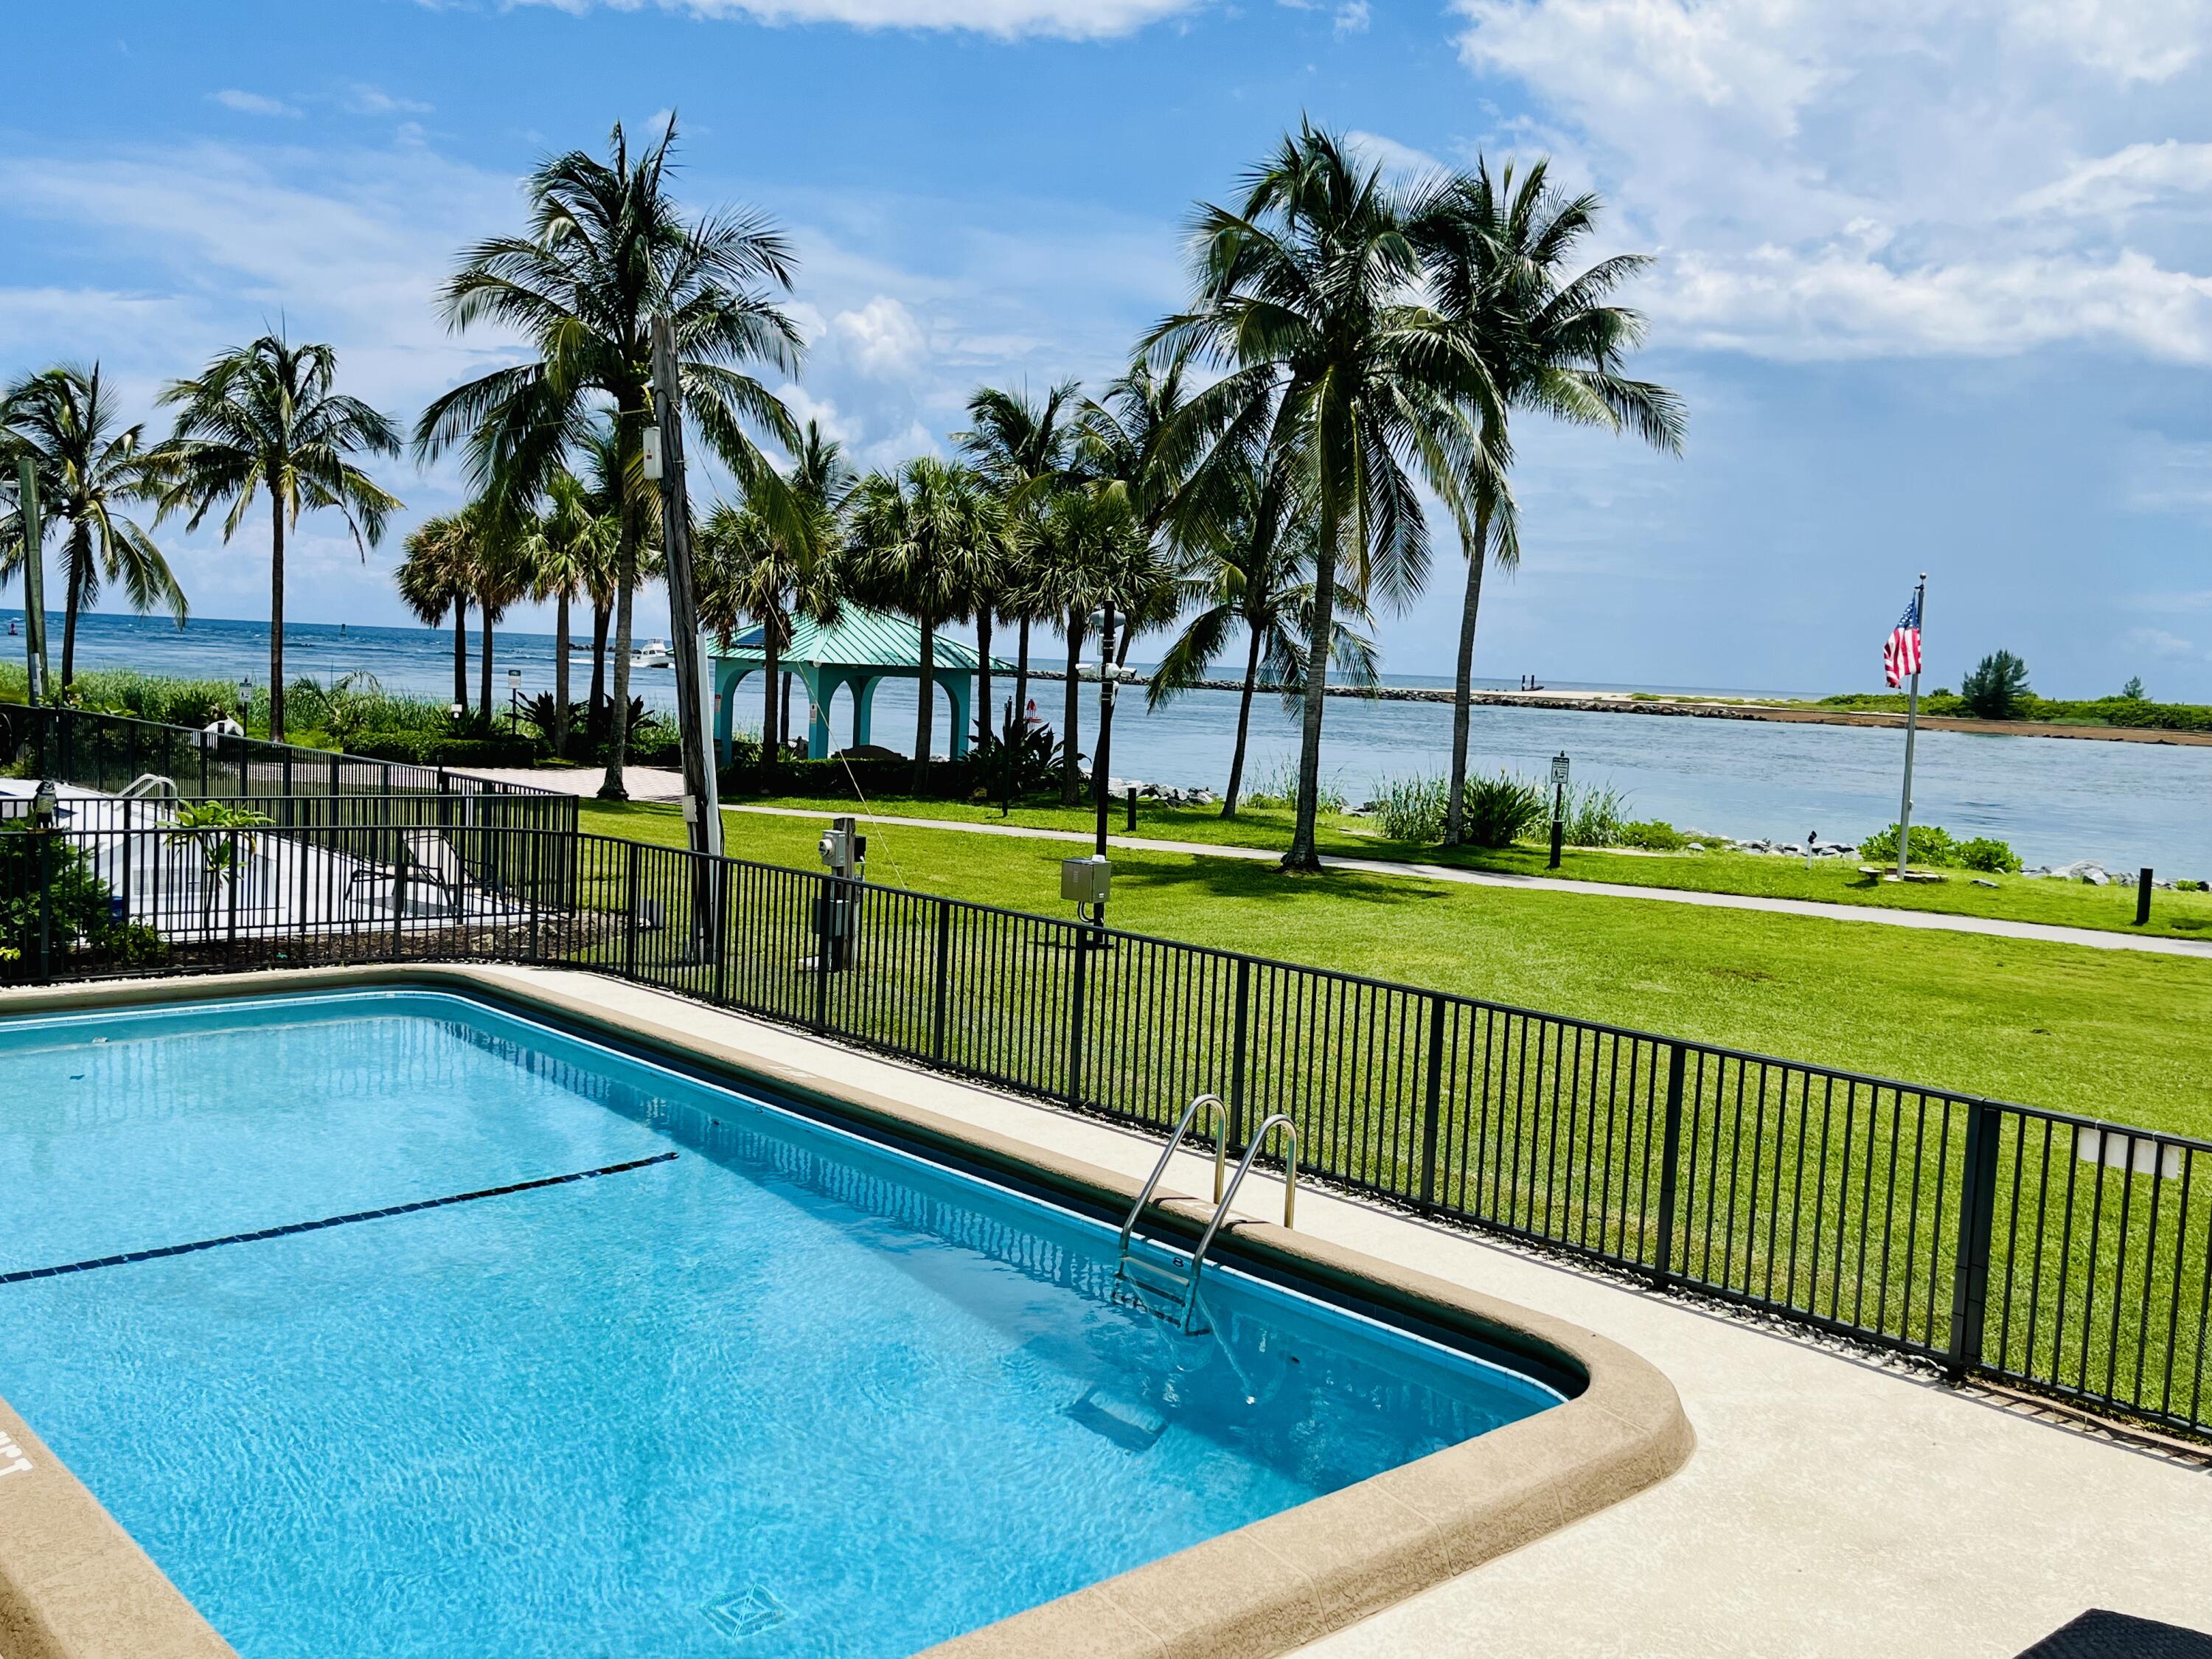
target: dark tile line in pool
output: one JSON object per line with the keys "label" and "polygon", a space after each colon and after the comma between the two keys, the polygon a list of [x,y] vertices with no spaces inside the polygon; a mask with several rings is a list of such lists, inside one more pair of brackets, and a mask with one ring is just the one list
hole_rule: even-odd
{"label": "dark tile line in pool", "polygon": [[0,1273],[1,1285],[178,1255],[235,1244],[263,1241],[324,1229],[394,1217],[477,1200],[555,1187],[639,1170],[676,1159],[680,1154],[670,1152],[598,1168],[347,1214],[59,1265]]}

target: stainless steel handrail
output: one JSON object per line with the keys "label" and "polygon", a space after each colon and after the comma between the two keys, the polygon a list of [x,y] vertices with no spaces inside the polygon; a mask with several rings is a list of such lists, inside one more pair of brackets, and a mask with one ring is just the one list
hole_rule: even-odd
{"label": "stainless steel handrail", "polygon": [[1214,1201],[1219,1205],[1223,1197],[1229,1122],[1228,1109],[1218,1095],[1205,1092],[1194,1097],[1183,1113],[1121,1228],[1119,1244],[1121,1256],[1128,1255],[1131,1237],[1144,1208],[1152,1200],[1158,1185],[1201,1108],[1212,1105],[1210,1121],[1215,1138]]}
{"label": "stainless steel handrail", "polygon": [[1289,1115],[1277,1113],[1261,1123],[1224,1194],[1218,1193],[1216,1210],[1192,1257],[1185,1317],[1186,1326],[1196,1312],[1200,1277],[1205,1255],[1227,1214],[1235,1194],[1272,1130],[1279,1127],[1289,1138],[1283,1224],[1286,1230],[1294,1225],[1299,1134]]}

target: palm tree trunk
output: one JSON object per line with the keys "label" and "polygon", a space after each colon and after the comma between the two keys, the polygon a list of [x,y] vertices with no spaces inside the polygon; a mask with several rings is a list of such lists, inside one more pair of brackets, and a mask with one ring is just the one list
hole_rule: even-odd
{"label": "palm tree trunk", "polygon": [[81,560],[72,556],[70,562],[70,568],[66,595],[61,679],[61,684],[65,690],[72,684],[73,677],[74,641],[79,612],[81,608],[83,580],[83,566]]}
{"label": "palm tree trunk", "polygon": [[1250,640],[1247,668],[1243,684],[1232,760],[1221,816],[1226,819],[1236,816],[1247,750],[1249,715],[1254,700],[1261,647],[1261,632],[1257,627],[1249,627]]}
{"label": "palm tree trunk", "polygon": [[934,617],[926,611],[922,617],[918,687],[918,726],[914,762],[912,793],[918,797],[924,793],[927,769],[933,743],[933,726],[934,680],[933,675],[936,623]]}
{"label": "palm tree trunk", "polygon": [[1341,522],[1334,490],[1324,486],[1316,555],[1313,609],[1305,679],[1299,774],[1292,840],[1281,866],[1287,871],[1316,872],[1320,870],[1316,839],[1320,753],[1329,648],[1334,634],[1334,607],[1338,538]]}
{"label": "palm tree trunk", "polygon": [[976,621],[978,647],[976,735],[979,740],[988,740],[994,728],[992,702],[992,681],[990,653],[992,619],[990,611],[986,607],[978,611]]}
{"label": "palm tree trunk", "polygon": [[552,745],[556,758],[565,758],[568,738],[570,679],[570,595],[564,588],[556,598],[556,653]]}
{"label": "palm tree trunk", "polygon": [[283,622],[285,530],[282,499],[272,491],[272,539],[270,683],[270,713],[269,735],[272,742],[284,739]]}
{"label": "palm tree trunk", "polygon": [[1026,721],[1030,665],[1031,620],[1024,615],[1019,621],[1018,631],[1018,655],[1014,711],[1018,733],[1024,739],[1027,735]]}
{"label": "palm tree trunk", "polygon": [[1083,638],[1083,624],[1079,611],[1071,606],[1066,620],[1067,645],[1063,733],[1066,757],[1062,782],[1062,805],[1073,806],[1080,803],[1079,742],[1079,710],[1078,675]]}
{"label": "palm tree trunk", "polygon": [[1471,671],[1487,543],[1488,510],[1479,508],[1474,544],[1468,550],[1468,573],[1455,667],[1451,763],[1443,842],[1446,846],[1461,845],[1463,835],[1463,799],[1471,723]]}
{"label": "palm tree trunk", "polygon": [[[640,502],[633,499],[624,483],[617,560],[612,701],[605,775],[598,794],[600,799],[625,801],[628,798],[623,775],[627,757],[629,715],[629,682],[635,593],[641,538]],[[640,442],[635,417],[627,413],[617,416],[617,478],[628,481]],[[623,398],[620,407],[631,410],[643,405],[641,394]],[[696,641],[690,641],[686,648],[696,648]]]}
{"label": "palm tree trunk", "polygon": [[785,729],[777,708],[776,692],[779,682],[781,647],[780,635],[775,617],[764,618],[763,635],[765,687],[769,695],[764,697],[763,761],[772,763],[781,761]]}
{"label": "palm tree trunk", "polygon": [[454,623],[453,677],[453,704],[457,714],[465,713],[468,701],[466,679],[467,643],[466,616],[467,600],[464,594],[457,592],[453,596]]}
{"label": "palm tree trunk", "polygon": [[611,611],[608,606],[594,599],[592,608],[593,627],[592,667],[587,717],[587,731],[594,739],[599,735],[606,690],[606,662]]}
{"label": "palm tree trunk", "polygon": [[482,616],[479,698],[483,722],[488,735],[494,725],[493,691],[494,662],[494,610],[489,603],[480,602]]}

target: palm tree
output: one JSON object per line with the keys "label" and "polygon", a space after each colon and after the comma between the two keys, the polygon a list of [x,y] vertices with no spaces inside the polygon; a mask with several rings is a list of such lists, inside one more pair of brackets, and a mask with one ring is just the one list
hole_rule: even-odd
{"label": "palm tree", "polygon": [[403,505],[350,461],[353,455],[398,455],[398,431],[390,420],[360,400],[334,391],[337,357],[327,343],[308,343],[295,347],[278,333],[217,356],[199,377],[171,382],[158,401],[179,409],[173,436],[154,453],[163,478],[161,513],[185,512],[191,532],[216,505],[231,502],[222,532],[226,544],[236,533],[258,492],[269,495],[271,521],[270,737],[280,741],[284,734],[283,624],[285,538],[304,508],[337,508],[344,517],[359,550],[380,542],[389,514]]}
{"label": "palm tree", "polygon": [[[45,524],[66,524],[62,557],[65,595],[61,683],[66,688],[73,678],[74,640],[79,613],[96,606],[102,581],[121,581],[134,609],[142,613],[162,604],[181,628],[189,612],[185,597],[161,551],[143,528],[121,509],[157,497],[141,423],[120,428],[97,363],[88,370],[67,365],[29,375],[0,394],[0,452],[11,462],[27,453],[33,462]],[[26,549],[20,506],[0,525],[0,578],[13,574],[36,550]]]}
{"label": "palm tree", "polygon": [[[1260,509],[1261,480],[1248,471],[1233,514],[1213,541],[1197,555],[1198,574],[1188,581],[1199,607],[1164,655],[1147,689],[1147,707],[1158,708],[1204,678],[1239,629],[1247,645],[1234,746],[1220,816],[1233,818],[1237,811],[1248,748],[1249,718],[1256,690],[1263,680],[1292,696],[1302,692],[1314,591],[1310,575],[1315,556],[1311,519],[1297,514],[1266,515]],[[1339,590],[1333,660],[1340,675],[1356,684],[1373,684],[1376,669],[1372,642],[1352,624],[1368,623],[1366,610],[1355,592]]]}
{"label": "palm tree", "polygon": [[536,345],[538,361],[495,371],[437,398],[417,422],[415,445],[426,459],[466,441],[478,480],[518,499],[537,494],[569,453],[586,445],[598,421],[611,415],[622,514],[617,560],[613,710],[602,798],[624,799],[633,600],[647,536],[644,491],[629,488],[648,416],[652,321],[661,315],[672,320],[686,416],[707,447],[788,533],[802,534],[788,492],[745,429],[750,422],[792,451],[799,441],[788,410],[746,367],[795,374],[803,348],[799,329],[773,301],[790,289],[793,264],[787,241],[761,216],[734,211],[689,222],[665,187],[676,128],[672,118],[659,139],[633,159],[622,125],[614,126],[606,161],[577,150],[544,160],[529,178],[530,234],[495,237],[471,248],[443,291],[443,314],[457,331],[483,322],[520,331]]}
{"label": "palm tree", "polygon": [[[1085,400],[1079,416],[1073,474],[1122,497],[1142,536],[1150,543],[1168,536],[1171,544],[1183,541],[1191,527],[1183,522],[1194,460],[1206,436],[1195,423],[1179,421],[1188,399],[1183,362],[1171,361],[1158,373],[1142,357],[1108,386],[1101,400]],[[1116,648],[1116,664],[1127,665],[1134,640],[1140,633],[1168,625],[1180,614],[1187,593],[1177,572],[1163,564],[1157,580],[1147,592],[1122,596],[1127,612]]]}
{"label": "palm tree", "polygon": [[457,714],[467,709],[467,610],[472,592],[472,577],[469,568],[468,532],[458,514],[428,517],[405,537],[404,554],[395,575],[398,593],[411,612],[428,627],[441,626],[450,611],[454,622],[453,705]]}
{"label": "palm tree", "polygon": [[1201,355],[1224,373],[1184,407],[1177,430],[1212,433],[1227,465],[1255,451],[1263,456],[1271,490],[1294,485],[1315,516],[1314,605],[1306,674],[1296,822],[1285,868],[1318,870],[1316,836],[1322,726],[1341,565],[1359,592],[1401,600],[1419,589],[1426,568],[1429,537],[1415,477],[1431,488],[1457,520],[1463,517],[1474,481],[1492,470],[1466,411],[1496,401],[1481,361],[1445,318],[1421,301],[1422,265],[1406,228],[1429,209],[1428,185],[1405,191],[1385,185],[1377,167],[1356,165],[1340,140],[1306,125],[1251,172],[1239,208],[1200,207],[1194,243],[1198,294],[1190,309],[1158,325],[1146,344],[1156,364]]}
{"label": "palm tree", "polygon": [[1493,179],[1486,160],[1456,179],[1413,229],[1430,274],[1435,304],[1467,335],[1498,394],[1479,412],[1485,449],[1498,462],[1498,472],[1474,494],[1472,532],[1463,543],[1468,570],[1455,666],[1451,776],[1447,801],[1446,844],[1461,841],[1472,697],[1472,665],[1486,560],[1510,571],[1518,563],[1517,517],[1502,472],[1510,455],[1507,416],[1516,407],[1545,412],[1576,424],[1632,432],[1667,453],[1680,453],[1686,420],[1680,398],[1662,386],[1628,379],[1620,373],[1623,359],[1644,337],[1644,320],[1636,312],[1606,303],[1607,297],[1651,262],[1648,255],[1615,255],[1571,276],[1567,268],[1575,251],[1593,232],[1602,204],[1595,194],[1561,196],[1547,184],[1548,162],[1540,158],[1516,183],[1510,162]]}
{"label": "palm tree", "polygon": [[556,608],[556,653],[551,730],[548,734],[556,758],[566,758],[568,740],[571,677],[570,608],[576,597],[588,590],[595,571],[607,568],[618,536],[618,520],[599,510],[589,488],[566,469],[556,473],[546,489],[547,501],[526,552],[528,597],[536,603],[554,602]]}
{"label": "palm tree", "polygon": [[530,591],[534,546],[538,532],[538,515],[526,506],[501,497],[483,496],[471,503],[461,516],[468,526],[471,585],[481,622],[479,699],[480,716],[488,732],[494,722],[495,625],[510,606],[526,598]]}
{"label": "palm tree", "polygon": [[[1032,560],[1036,591],[1059,616],[1066,642],[1063,744],[1062,802],[1074,805],[1081,798],[1079,743],[1081,653],[1093,612],[1110,606],[1118,617],[1173,580],[1172,572],[1142,529],[1127,494],[1095,484],[1069,484],[1051,491],[1035,522]],[[1104,747],[1108,704],[1101,696],[1101,747]]]}
{"label": "palm tree", "polygon": [[936,638],[939,628],[971,612],[977,567],[1000,532],[990,495],[981,477],[971,470],[924,456],[909,461],[895,473],[873,472],[853,490],[848,533],[852,565],[848,578],[854,597],[910,615],[921,626],[918,728],[914,759],[913,790],[922,793],[932,750]]}
{"label": "palm tree", "polygon": [[1069,380],[1051,386],[1042,401],[1032,400],[1026,391],[981,386],[968,400],[970,429],[952,434],[955,443],[993,489],[1006,532],[996,548],[987,550],[977,574],[975,618],[980,659],[977,719],[980,732],[994,731],[991,703],[991,639],[994,620],[1004,615],[1018,624],[1017,709],[1026,708],[1031,628],[1042,616],[1025,599],[1034,573],[1025,570],[1022,550],[1029,543],[1023,528],[1041,510],[1044,494],[1066,477],[1074,433],[1066,414],[1079,385]]}
{"label": "palm tree", "polygon": [[779,757],[789,734],[778,721],[780,656],[790,641],[793,619],[802,613],[823,623],[833,619],[838,605],[835,561],[840,518],[855,477],[839,445],[809,421],[788,483],[809,529],[803,542],[778,532],[766,514],[752,505],[717,504],[703,526],[695,553],[701,624],[727,641],[748,617],[762,626],[764,658],[763,757]]}

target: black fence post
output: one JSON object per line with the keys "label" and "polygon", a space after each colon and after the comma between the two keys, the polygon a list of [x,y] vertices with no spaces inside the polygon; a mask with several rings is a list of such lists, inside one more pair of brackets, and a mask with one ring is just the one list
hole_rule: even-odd
{"label": "black fence post", "polygon": [[1949,1347],[1944,1369],[1950,1380],[1960,1380],[1981,1364],[2002,1124],[2000,1109],[1982,1102],[1970,1106],[1964,1162]]}
{"label": "black fence post", "polygon": [[238,878],[240,874],[238,833],[234,827],[228,830],[228,861],[225,868],[228,892],[228,921],[227,956],[234,961],[237,951],[238,900]]}
{"label": "black fence post", "polygon": [[714,941],[710,1000],[718,1006],[727,1003],[728,940],[731,925],[728,915],[730,865],[726,860],[716,859],[713,872]]}
{"label": "black fence post", "polygon": [[1070,930],[1069,938],[1073,954],[1071,1013],[1067,1026],[1066,1076],[1063,1096],[1071,1108],[1080,1104],[1086,998],[1087,962],[1091,953],[1089,931],[1079,925]]}
{"label": "black fence post", "polygon": [[1445,1005],[1441,996],[1430,995],[1430,1011],[1424,1097],[1419,1207],[1425,1214],[1435,1208],[1436,1157],[1438,1140],[1442,1077],[1443,1066]]}
{"label": "black fence post", "polygon": [[952,907],[951,902],[940,898],[937,902],[937,923],[935,932],[935,969],[930,1058],[940,1063],[944,1059],[946,1044]]}
{"label": "black fence post", "polygon": [[1245,1100],[1251,965],[1249,957],[1238,957],[1237,966],[1231,1068],[1228,1081],[1229,1136],[1231,1154],[1241,1156],[1244,1143]]}
{"label": "black fence post", "polygon": [[40,983],[51,982],[52,976],[51,953],[53,886],[51,856],[53,832],[48,829],[37,831],[37,866],[40,897],[40,920],[36,969],[38,980]]}
{"label": "black fence post", "polygon": [[837,898],[838,878],[828,874],[811,878],[818,884],[816,913],[817,917],[813,1009],[811,1024],[815,1032],[823,1033],[828,1030],[830,978],[834,961],[835,905]]}
{"label": "black fence post", "polygon": [[1655,1288],[1667,1289],[1674,1278],[1674,1237],[1677,1200],[1677,1181],[1686,1054],[1684,1045],[1671,1042],[1663,1121],[1658,1231],[1652,1279]]}
{"label": "black fence post", "polygon": [[2147,926],[2150,919],[2151,900],[2154,872],[2152,867],[2145,866],[2140,869],[2137,885],[2135,924],[2139,927]]}
{"label": "black fence post", "polygon": [[638,915],[641,896],[641,863],[644,844],[634,841],[627,843],[624,885],[624,942],[623,974],[626,978],[635,978],[638,951]]}

